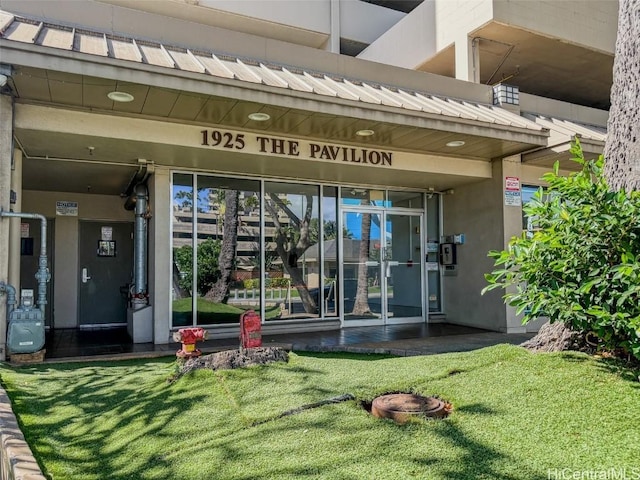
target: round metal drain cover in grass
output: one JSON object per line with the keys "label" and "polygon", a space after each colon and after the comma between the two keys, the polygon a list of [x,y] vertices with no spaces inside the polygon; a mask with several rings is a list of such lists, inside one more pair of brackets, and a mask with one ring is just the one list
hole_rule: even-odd
{"label": "round metal drain cover in grass", "polygon": [[442,418],[447,417],[452,408],[450,404],[434,397],[426,397],[414,394],[400,393],[379,396],[373,400],[371,408],[371,414],[379,418],[389,418],[398,423],[405,423],[411,418],[427,417]]}

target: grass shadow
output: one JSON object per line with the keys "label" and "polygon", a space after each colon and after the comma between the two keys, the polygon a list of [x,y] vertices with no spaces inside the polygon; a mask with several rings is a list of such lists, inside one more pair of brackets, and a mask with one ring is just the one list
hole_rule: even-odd
{"label": "grass shadow", "polygon": [[[18,372],[30,372],[42,386],[37,396],[22,388],[16,388],[2,380],[3,384],[11,400],[19,425],[43,472],[49,478],[54,478],[53,472],[47,470],[47,465],[62,461],[71,464],[82,473],[82,478],[103,478],[104,472],[110,472],[109,479],[144,478],[148,472],[161,469],[177,479],[178,472],[174,471],[164,452],[160,451],[134,464],[124,465],[120,464],[118,457],[134,444],[149,435],[162,436],[165,425],[203,399],[202,395],[186,395],[181,391],[172,391],[164,385],[164,378],[160,377],[157,385],[118,382],[125,375],[134,372],[140,375],[148,374],[151,367],[123,361],[119,362],[97,362],[87,366],[75,364],[56,364],[14,369]],[[140,429],[124,438],[120,432],[131,423],[140,424]],[[65,381],[65,373],[79,369],[84,369],[82,378],[69,375],[69,381]],[[154,368],[166,368],[168,375],[171,362],[160,362]],[[60,415],[59,406],[68,406],[64,415]],[[26,426],[23,417],[31,419]],[[55,377],[55,386],[49,383]],[[42,420],[33,422],[34,417]],[[79,436],[78,431],[85,432]]]}
{"label": "grass shadow", "polygon": [[640,365],[636,362],[614,357],[606,357],[598,355],[590,355],[585,353],[575,352],[563,352],[559,355],[564,361],[577,363],[594,362],[601,370],[614,375],[624,380],[632,383],[634,388],[640,388]]}
{"label": "grass shadow", "polygon": [[329,359],[348,360],[367,361],[386,360],[384,359],[399,358],[398,356],[387,354],[373,354],[350,352],[324,352],[302,351],[295,351],[295,354],[302,357],[314,358]]}

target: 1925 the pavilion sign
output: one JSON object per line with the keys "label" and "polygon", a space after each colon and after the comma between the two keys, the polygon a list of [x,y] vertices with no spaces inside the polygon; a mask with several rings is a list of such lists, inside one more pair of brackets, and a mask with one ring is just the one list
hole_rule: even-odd
{"label": "1925 the pavilion sign", "polygon": [[201,138],[200,145],[214,148],[219,150],[242,151],[253,153],[303,158],[354,163],[385,167],[391,167],[393,160],[393,152],[364,148],[317,142],[289,139],[249,133],[243,133],[214,129],[200,130]]}

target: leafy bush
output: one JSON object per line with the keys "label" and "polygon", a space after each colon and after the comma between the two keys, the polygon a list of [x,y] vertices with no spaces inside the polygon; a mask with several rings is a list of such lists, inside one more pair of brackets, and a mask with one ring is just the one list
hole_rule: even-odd
{"label": "leafy bush", "polygon": [[[220,271],[218,265],[218,259],[220,252],[221,244],[220,240],[208,239],[198,244],[197,256],[198,270],[196,287],[199,294],[204,295],[211,289],[220,276]],[[191,292],[193,279],[193,248],[188,244],[174,250],[174,260],[180,274],[180,287]]]}
{"label": "leafy bush", "polygon": [[275,278],[269,278],[268,281],[268,287],[275,288],[284,288],[288,287],[290,282],[290,278],[284,277],[279,277]]}
{"label": "leafy bush", "polygon": [[572,147],[573,160],[581,165],[581,170],[565,177],[559,175],[557,162],[553,171],[542,176],[549,186],[545,189],[540,189],[532,201],[522,208],[535,223],[536,230],[511,239],[507,250],[488,252],[495,263],[494,272],[485,275],[489,284],[482,292],[498,288],[505,289],[504,301],[516,308],[517,314],[524,313],[523,324],[540,316],[548,316],[551,322],[561,321],[579,331],[592,332],[598,336],[604,348],[624,351],[640,360],[640,192],[610,192],[603,176],[603,159],[585,161],[580,145],[577,141]]}

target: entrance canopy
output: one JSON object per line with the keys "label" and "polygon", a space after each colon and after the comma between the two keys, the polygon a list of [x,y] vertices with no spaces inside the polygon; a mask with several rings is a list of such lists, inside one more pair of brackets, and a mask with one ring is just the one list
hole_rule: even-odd
{"label": "entrance canopy", "polygon": [[[310,70],[260,60],[220,54],[205,48],[191,49],[49,23],[0,11],[0,45],[3,65],[11,67],[10,88],[16,99],[15,139],[25,155],[24,189],[52,189],[62,191],[87,191],[86,177],[94,178],[92,187],[96,193],[115,194],[123,193],[140,158],[176,167],[229,171],[329,181],[426,188],[441,190],[491,176],[489,161],[547,145],[548,128],[490,104],[490,87],[468,84],[469,98],[447,95],[447,90],[461,92],[460,82],[428,74],[397,69],[398,86],[376,81],[370,62],[333,56],[324,71]],[[402,158],[393,167],[393,176],[386,169],[368,169],[365,177],[362,168],[351,163],[293,162],[288,157],[255,152],[221,151],[202,149],[192,135],[201,131],[203,125],[228,129],[231,134],[268,134],[285,140],[323,141],[339,147],[391,152]],[[403,76],[423,75],[425,90],[401,87]],[[126,92],[134,98],[126,103],[115,102],[107,96],[112,92]],[[250,113],[265,113],[270,119],[261,123],[248,118]],[[99,174],[106,164],[124,167],[110,170],[109,178]],[[198,127],[182,131],[185,137],[178,135],[183,126]],[[369,129],[371,136],[358,136]]]}

